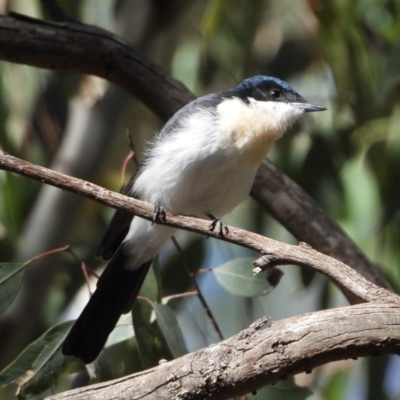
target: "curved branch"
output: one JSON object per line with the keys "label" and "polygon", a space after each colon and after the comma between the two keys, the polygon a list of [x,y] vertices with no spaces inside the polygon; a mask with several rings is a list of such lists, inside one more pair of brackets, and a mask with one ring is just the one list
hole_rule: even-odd
{"label": "curved branch", "polygon": [[[299,246],[287,245],[251,232],[236,228],[228,227],[228,231],[221,238],[218,231],[210,231],[210,222],[199,218],[179,215],[166,212],[165,220],[156,222],[209,236],[246,247],[267,256],[259,266],[265,266],[268,262],[272,265],[285,264],[292,264],[316,269],[326,275],[341,287],[351,292],[359,302],[369,302],[374,301],[400,304],[400,297],[368,281],[347,265],[341,262],[314,250],[308,246],[301,245]],[[9,155],[0,153],[0,168],[9,171],[28,177],[89,198],[110,207],[127,210],[145,219],[153,220],[154,214],[154,206],[147,203],[108,190],[86,181],[68,176],[46,168],[32,164]]]}
{"label": "curved branch", "polygon": [[370,355],[400,353],[400,307],[388,304],[380,305],[371,303],[306,314],[274,322],[268,328],[260,329],[266,322],[266,318],[257,321],[245,330],[227,340],[140,373],[112,381],[74,390],[50,397],[49,400],[65,400],[102,398],[103,399],[139,399],[144,400],[177,398],[175,399],[226,399],[242,394],[252,392],[268,384],[272,384],[288,376],[303,372],[309,372],[317,366],[333,361]]}
{"label": "curved branch", "polygon": [[95,75],[106,79],[120,86],[137,97],[164,119],[168,119],[174,113],[185,104],[194,99],[194,95],[181,84],[168,75],[148,58],[134,50],[122,38],[103,29],[94,26],[70,22],[51,22],[39,20],[15,13],[10,16],[0,16],[0,59],[16,63],[20,63],[42,68]]}

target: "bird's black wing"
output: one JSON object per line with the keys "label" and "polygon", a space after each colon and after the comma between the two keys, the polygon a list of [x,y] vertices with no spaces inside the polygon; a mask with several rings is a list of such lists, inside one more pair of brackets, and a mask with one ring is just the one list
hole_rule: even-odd
{"label": "bird's black wing", "polygon": [[152,261],[145,262],[140,268],[132,271],[124,268],[125,256],[123,246],[121,246],[111,260],[99,279],[97,284],[97,288],[82,312],[71,329],[63,345],[62,351],[64,355],[79,357],[84,363],[89,363],[97,358],[106,342],[109,335],[112,331],[117,323],[121,315],[130,311],[133,303],[138,294],[150,267]]}
{"label": "bird's black wing", "polygon": [[[122,314],[130,311],[143,283],[152,262],[152,259],[133,271],[126,268],[126,258],[125,249],[122,243],[128,231],[133,215],[125,210],[116,210],[96,254],[104,259],[111,259],[98,281],[96,289],[89,301],[71,329],[63,345],[63,355],[76,356],[86,363],[90,363],[99,355],[109,336]],[[130,196],[135,175],[128,184],[123,193]]]}

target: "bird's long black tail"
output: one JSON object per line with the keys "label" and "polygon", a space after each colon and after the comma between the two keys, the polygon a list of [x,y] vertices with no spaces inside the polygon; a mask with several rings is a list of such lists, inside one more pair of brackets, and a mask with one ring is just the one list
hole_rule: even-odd
{"label": "bird's long black tail", "polygon": [[71,329],[63,345],[62,351],[64,355],[75,356],[79,358],[85,363],[89,363],[96,359],[104,346],[107,339],[117,323],[121,315],[130,311],[134,300],[137,296],[149,269],[151,261],[145,263],[139,269],[132,271],[127,270],[124,266],[124,261],[125,257],[121,248],[120,248],[111,260],[102,274],[98,281],[96,290],[92,296],[81,314]]}

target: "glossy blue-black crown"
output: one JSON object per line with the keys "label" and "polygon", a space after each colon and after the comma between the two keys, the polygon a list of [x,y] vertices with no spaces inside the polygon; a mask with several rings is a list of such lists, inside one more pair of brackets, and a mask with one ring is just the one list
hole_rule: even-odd
{"label": "glossy blue-black crown", "polygon": [[250,97],[260,101],[292,102],[305,103],[305,99],[301,96],[284,81],[278,78],[259,75],[247,79],[243,81],[237,86],[229,91],[233,95],[242,98],[246,103]]}

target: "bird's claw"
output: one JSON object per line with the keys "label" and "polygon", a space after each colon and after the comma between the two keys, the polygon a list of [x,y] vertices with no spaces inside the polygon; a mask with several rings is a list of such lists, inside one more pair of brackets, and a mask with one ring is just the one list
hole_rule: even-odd
{"label": "bird's claw", "polygon": [[210,231],[214,231],[217,225],[219,225],[218,229],[218,233],[217,235],[218,237],[222,237],[225,235],[229,233],[229,231],[228,226],[219,219],[210,214],[207,215],[212,219],[212,220],[209,226],[209,229]]}
{"label": "bird's claw", "polygon": [[165,222],[166,220],[166,213],[163,207],[159,206],[155,206],[154,213],[152,221],[152,225],[157,222]]}

